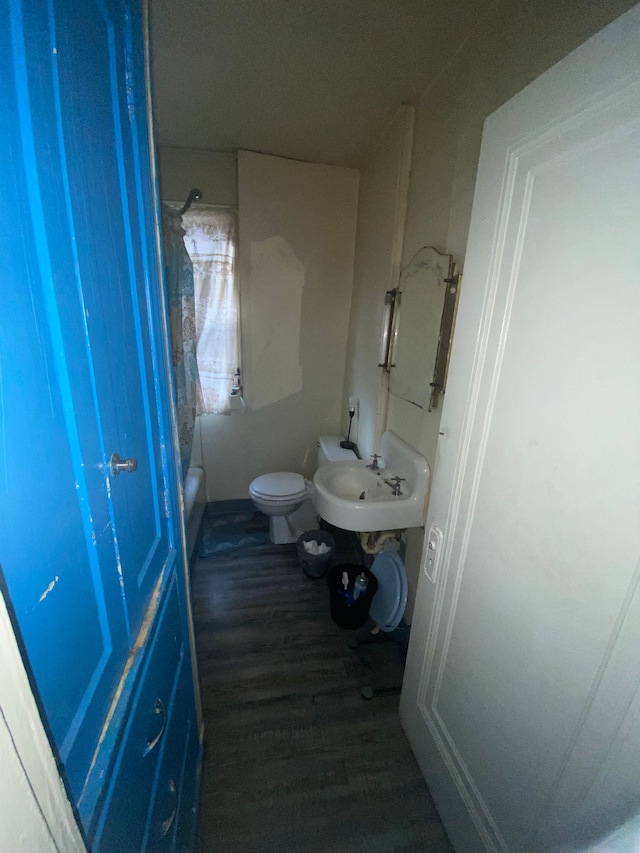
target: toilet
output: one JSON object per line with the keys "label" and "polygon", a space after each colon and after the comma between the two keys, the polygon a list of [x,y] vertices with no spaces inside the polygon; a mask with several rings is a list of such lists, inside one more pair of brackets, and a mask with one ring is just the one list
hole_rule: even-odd
{"label": "toilet", "polygon": [[[254,507],[269,517],[269,537],[274,544],[285,544],[294,543],[302,533],[318,527],[318,518],[310,499],[312,484],[300,474],[291,472],[275,472],[260,475],[250,483],[249,494]],[[340,447],[341,436],[321,436],[318,442],[317,467],[331,462],[356,460],[358,456],[352,451]]]}

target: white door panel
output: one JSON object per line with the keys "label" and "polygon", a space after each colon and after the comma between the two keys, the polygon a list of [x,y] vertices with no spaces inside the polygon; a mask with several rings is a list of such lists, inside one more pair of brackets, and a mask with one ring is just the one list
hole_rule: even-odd
{"label": "white door panel", "polygon": [[486,124],[454,350],[442,420],[441,461],[434,478],[429,523],[443,529],[441,567],[435,587],[424,572],[419,589],[401,710],[405,727],[457,850],[534,851],[590,842],[640,810],[640,780],[622,766],[633,743],[640,761],[640,725],[632,711],[640,678],[639,564],[640,534],[640,73],[637,50],[640,16],[637,8],[566,59],[491,117]]}

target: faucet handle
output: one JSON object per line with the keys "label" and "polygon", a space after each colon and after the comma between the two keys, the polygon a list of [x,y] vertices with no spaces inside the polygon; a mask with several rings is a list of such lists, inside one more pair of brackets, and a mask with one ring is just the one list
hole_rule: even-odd
{"label": "faucet handle", "polygon": [[379,468],[378,463],[378,459],[381,458],[379,455],[374,453],[375,454],[371,454],[372,462],[373,463],[368,464],[366,467],[372,470],[378,470]]}
{"label": "faucet handle", "polygon": [[401,492],[401,482],[405,482],[406,478],[402,478],[398,476],[395,476],[389,479],[385,479],[384,482],[392,488],[392,492],[393,496],[400,496],[404,493]]}

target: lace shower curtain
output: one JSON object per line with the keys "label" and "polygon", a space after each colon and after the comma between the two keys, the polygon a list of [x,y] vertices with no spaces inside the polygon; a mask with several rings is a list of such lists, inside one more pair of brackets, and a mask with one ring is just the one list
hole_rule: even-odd
{"label": "lace shower curtain", "polygon": [[183,479],[187,476],[191,454],[195,421],[198,378],[198,370],[196,358],[196,334],[193,266],[184,244],[185,233],[180,215],[175,211],[163,205],[162,215],[165,282],[169,315],[169,327],[181,462]]}
{"label": "lace shower curtain", "polygon": [[193,207],[182,217],[186,231],[185,244],[193,263],[195,294],[196,340],[199,381],[197,392],[197,414],[217,414],[229,412],[229,396],[235,371],[239,364],[238,317],[238,297],[235,279],[236,216],[234,210],[219,208]]}

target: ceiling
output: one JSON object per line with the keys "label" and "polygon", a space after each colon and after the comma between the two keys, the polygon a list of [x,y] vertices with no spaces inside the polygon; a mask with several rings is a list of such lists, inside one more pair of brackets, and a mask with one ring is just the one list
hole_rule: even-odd
{"label": "ceiling", "polygon": [[314,162],[359,167],[401,103],[414,100],[450,60],[488,8],[491,0],[150,0],[152,57],[156,140],[159,145],[218,151],[252,150]]}

